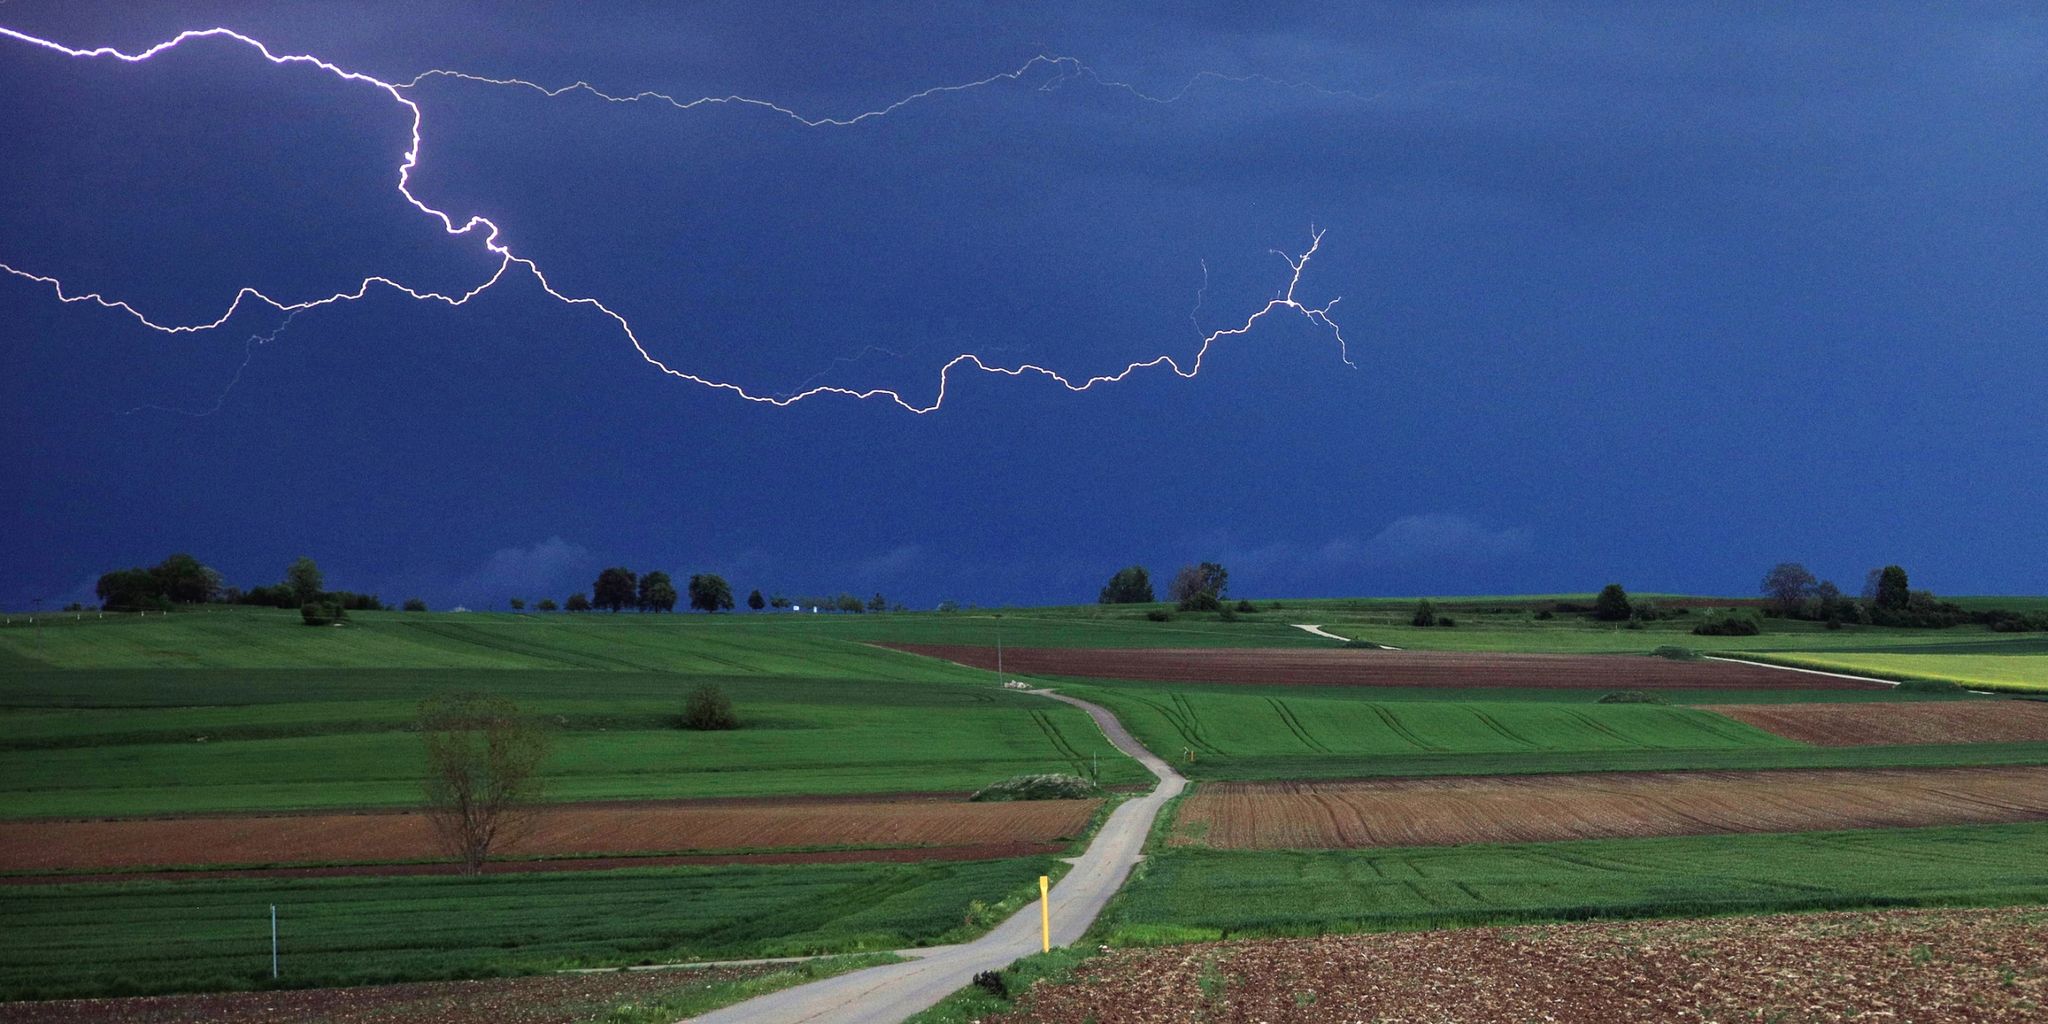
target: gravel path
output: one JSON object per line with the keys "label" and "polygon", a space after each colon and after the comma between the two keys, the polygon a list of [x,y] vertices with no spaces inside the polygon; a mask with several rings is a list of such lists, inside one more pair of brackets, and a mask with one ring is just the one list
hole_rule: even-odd
{"label": "gravel path", "polygon": [[[976,972],[999,969],[1040,949],[1039,908],[1034,902],[975,941],[959,945],[915,952],[918,960],[863,970],[776,992],[695,1018],[696,1024],[896,1024],[969,983]],[[1051,891],[1052,941],[1057,946],[1078,941],[1139,860],[1153,821],[1165,803],[1183,789],[1186,780],[1135,740],[1106,708],[1048,691],[1033,692],[1087,710],[1113,744],[1145,765],[1161,781],[1150,793],[1117,806],[1074,867]]]}

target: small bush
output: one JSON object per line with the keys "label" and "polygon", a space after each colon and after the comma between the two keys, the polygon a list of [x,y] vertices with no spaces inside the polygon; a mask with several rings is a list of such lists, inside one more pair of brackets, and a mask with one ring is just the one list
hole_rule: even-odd
{"label": "small bush", "polygon": [[1411,618],[1411,625],[1417,627],[1430,627],[1436,625],[1437,615],[1433,603],[1426,599],[1422,599],[1417,604]]}
{"label": "small bush", "polygon": [[1149,621],[1156,622],[1167,622],[1173,619],[1172,613],[1163,609],[1155,609],[1147,612],[1146,617]]}
{"label": "small bush", "polygon": [[409,612],[424,612],[429,610],[427,605],[422,598],[413,597],[405,600],[403,604],[403,610]]}
{"label": "small bush", "polygon": [[713,684],[705,684],[697,687],[689,694],[684,711],[679,722],[682,728],[700,731],[734,730],[740,726],[730,700],[719,687]]}
{"label": "small bush", "polygon": [[1179,611],[1216,611],[1222,607],[1220,601],[1213,592],[1204,590],[1196,592],[1181,600],[1178,604]]}
{"label": "small bush", "polygon": [[1687,647],[1677,645],[1660,645],[1651,652],[1653,656],[1682,661],[1698,660],[1702,656],[1697,652]]}
{"label": "small bush", "polygon": [[1964,687],[1952,681],[1928,679],[1914,679],[1900,682],[1897,688],[1897,692],[1930,695],[1960,695],[1966,691]]}
{"label": "small bush", "polygon": [[1437,617],[1435,625],[1439,627],[1448,628],[1454,628],[1457,624],[1455,618],[1446,615]]}
{"label": "small bush", "polygon": [[1235,611],[1246,614],[1259,612],[1259,610],[1253,603],[1248,600],[1240,600],[1235,607]]}
{"label": "small bush", "polygon": [[1074,775],[1053,773],[1017,776],[994,783],[974,793],[969,800],[977,802],[1001,802],[1070,799],[1081,799],[1099,795],[1099,787],[1085,779]]}
{"label": "small bush", "polygon": [[1597,703],[1604,704],[1667,704],[1664,698],[1639,690],[1612,691],[1598,699]]}
{"label": "small bush", "polygon": [[302,620],[306,626],[328,626],[344,621],[347,613],[339,604],[331,602],[307,602],[301,606]]}
{"label": "small bush", "polygon": [[1758,635],[1763,631],[1755,619],[1738,613],[1731,612],[1726,614],[1715,614],[1691,630],[1692,634],[1706,636],[1751,636]]}
{"label": "small bush", "polygon": [[1542,609],[1535,613],[1534,619],[1546,621],[1555,619],[1555,613],[1548,609]]}

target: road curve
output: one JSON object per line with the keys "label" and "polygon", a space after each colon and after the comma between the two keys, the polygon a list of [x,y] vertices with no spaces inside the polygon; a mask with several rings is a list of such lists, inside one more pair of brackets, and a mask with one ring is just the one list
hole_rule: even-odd
{"label": "road curve", "polygon": [[[690,1019],[693,1024],[894,1024],[929,1007],[970,982],[975,973],[1004,968],[1019,958],[1040,951],[1039,909],[1036,901],[970,943],[915,951],[916,960],[858,971],[767,994]],[[1115,747],[1139,761],[1160,780],[1147,795],[1124,802],[1113,811],[1074,866],[1051,890],[1052,942],[1056,945],[1069,945],[1080,938],[1136,865],[1153,822],[1164,803],[1182,791],[1186,780],[1164,761],[1139,744],[1106,708],[1047,690],[1030,691],[1086,710]]]}

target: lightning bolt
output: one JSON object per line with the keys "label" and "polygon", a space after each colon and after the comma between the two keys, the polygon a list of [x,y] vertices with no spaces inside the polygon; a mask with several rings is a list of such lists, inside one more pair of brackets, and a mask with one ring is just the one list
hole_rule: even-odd
{"label": "lightning bolt", "polygon": [[550,97],[579,92],[609,102],[665,102],[684,111],[706,105],[745,105],[784,116],[807,128],[849,128],[929,98],[1023,79],[1042,67],[1053,73],[1040,87],[1041,91],[1084,78],[1152,103],[1175,103],[1202,81],[1259,82],[1334,96],[1367,97],[1259,76],[1234,77],[1203,71],[1168,96],[1149,95],[1126,83],[1104,80],[1077,59],[1039,55],[1017,68],[971,82],[933,87],[850,117],[810,117],[771,101],[734,95],[683,100],[656,91],[612,96],[583,81],[553,89],[518,78],[494,78],[441,69],[429,70],[403,82],[389,82],[308,54],[280,54],[258,39],[224,27],[186,31],[135,53],[109,47],[77,48],[0,26],[0,36],[76,58],[142,63],[194,40],[221,38],[245,45],[276,66],[304,65],[381,91],[410,114],[410,142],[397,167],[397,189],[407,203],[439,223],[448,235],[478,237],[486,251],[499,258],[496,269],[482,283],[457,294],[417,289],[380,274],[363,278],[355,288],[316,298],[285,302],[246,285],[238,290],[226,309],[214,320],[184,324],[162,324],[131,304],[94,292],[72,294],[61,280],[0,263],[6,273],[51,288],[62,303],[86,303],[126,314],[147,329],[173,335],[211,331],[226,324],[248,303],[264,305],[286,315],[286,326],[298,314],[330,305],[361,300],[375,287],[388,288],[416,301],[462,306],[516,272],[527,274],[544,292],[562,304],[590,308],[612,321],[645,362],[663,374],[756,403],[782,408],[820,395],[887,401],[918,416],[939,410],[949,393],[955,371],[964,368],[1007,377],[1043,377],[1072,392],[1083,392],[1162,365],[1181,378],[1196,377],[1214,343],[1250,333],[1260,321],[1276,313],[1298,315],[1332,335],[1345,365],[1353,367],[1341,329],[1330,315],[1338,298],[1314,307],[1295,297],[1304,272],[1321,247],[1324,232],[1311,227],[1308,248],[1297,254],[1275,251],[1291,268],[1290,278],[1271,300],[1236,326],[1206,333],[1188,366],[1166,354],[1130,363],[1118,371],[1074,379],[1037,364],[995,365],[970,352],[957,355],[939,367],[936,395],[926,404],[889,388],[852,388],[820,384],[785,394],[754,393],[743,386],[677,369],[651,354],[627,318],[595,297],[564,294],[533,259],[516,253],[501,238],[500,226],[476,214],[465,219],[428,205],[411,191],[411,176],[420,163],[425,112],[407,93],[429,78],[444,77],[497,86],[531,89]]}

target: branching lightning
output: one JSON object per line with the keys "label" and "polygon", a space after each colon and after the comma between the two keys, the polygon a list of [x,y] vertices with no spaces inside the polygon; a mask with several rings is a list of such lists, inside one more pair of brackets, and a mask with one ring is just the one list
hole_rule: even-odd
{"label": "branching lightning", "polygon": [[[410,115],[410,143],[398,164],[397,189],[406,202],[441,225],[447,235],[476,237],[499,262],[483,282],[457,294],[417,289],[380,274],[363,278],[354,289],[288,302],[251,287],[240,288],[225,310],[213,320],[183,324],[162,323],[125,301],[94,292],[71,292],[61,280],[0,263],[6,273],[50,288],[62,303],[85,303],[120,312],[153,331],[174,335],[212,331],[228,323],[248,303],[268,306],[286,316],[276,331],[249,339],[249,354],[304,312],[364,298],[377,285],[418,301],[461,306],[500,283],[515,268],[529,276],[546,294],[566,305],[588,307],[612,320],[645,362],[665,375],[777,408],[822,395],[885,400],[919,416],[941,408],[957,368],[1010,377],[1040,376],[1076,393],[1123,380],[1140,371],[1163,366],[1181,378],[1195,378],[1214,343],[1251,332],[1259,322],[1276,313],[1299,315],[1335,338],[1344,364],[1352,365],[1341,329],[1330,315],[1338,298],[1314,307],[1296,297],[1304,272],[1320,248],[1325,232],[1312,228],[1307,248],[1298,254],[1276,251],[1292,272],[1276,296],[1235,326],[1206,333],[1188,366],[1166,354],[1131,363],[1116,371],[1074,379],[1038,364],[995,365],[970,352],[957,355],[940,366],[936,394],[927,405],[891,389],[818,385],[783,394],[754,393],[741,385],[677,369],[651,354],[627,318],[595,297],[569,295],[556,288],[535,260],[514,252],[500,237],[500,226],[482,215],[464,219],[428,205],[413,193],[410,180],[421,159],[425,117],[421,105],[407,94],[428,78],[445,77],[483,84],[535,90],[551,98],[578,92],[609,102],[665,102],[683,111],[712,104],[752,107],[786,117],[806,128],[849,128],[925,99],[1023,79],[1042,68],[1051,71],[1041,91],[1083,78],[1152,103],[1174,103],[1203,81],[1258,82],[1325,95],[1367,99],[1356,94],[1258,76],[1235,77],[1203,71],[1170,95],[1154,96],[1125,83],[1102,79],[1077,59],[1039,55],[1015,69],[971,82],[933,87],[850,117],[810,117],[771,101],[734,95],[683,100],[656,91],[614,96],[583,81],[553,89],[519,78],[493,78],[442,69],[429,70],[403,82],[388,82],[307,54],[278,54],[262,41],[226,28],[189,30],[135,53],[109,47],[79,49],[0,26],[0,36],[76,58],[142,63],[194,39],[223,38],[247,46],[277,66],[307,65],[348,82],[377,88]],[[1197,311],[1208,286],[1206,263]]]}

